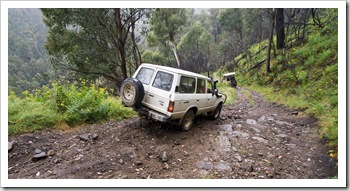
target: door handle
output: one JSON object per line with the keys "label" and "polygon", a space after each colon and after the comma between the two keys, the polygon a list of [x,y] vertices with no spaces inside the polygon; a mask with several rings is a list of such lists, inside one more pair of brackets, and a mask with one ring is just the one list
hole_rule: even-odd
{"label": "door handle", "polygon": [[185,101],[184,103],[189,103],[189,101]]}

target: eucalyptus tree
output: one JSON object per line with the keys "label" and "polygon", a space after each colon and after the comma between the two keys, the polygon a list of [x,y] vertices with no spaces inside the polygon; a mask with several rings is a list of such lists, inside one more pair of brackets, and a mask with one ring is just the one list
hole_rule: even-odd
{"label": "eucalyptus tree", "polygon": [[128,43],[133,44],[134,50],[136,45],[132,41],[135,39],[130,39],[130,32],[135,23],[144,16],[147,10],[143,9],[114,8],[112,9],[42,9],[44,16],[44,21],[49,28],[49,34],[47,38],[46,48],[51,56],[56,59],[61,58],[66,60],[66,62],[56,62],[57,67],[64,68],[83,75],[88,78],[94,78],[103,77],[110,81],[116,82],[118,87],[123,79],[127,78],[127,60],[126,51]]}
{"label": "eucalyptus tree", "polygon": [[277,49],[281,49],[285,47],[285,34],[284,29],[285,31],[284,24],[284,9],[282,8],[277,8],[276,11],[276,35],[277,45]]}
{"label": "eucalyptus tree", "polygon": [[234,36],[234,43],[238,46],[243,50],[245,45],[244,46],[243,31],[243,24],[242,9],[222,9],[224,10],[220,10],[218,17],[220,25],[221,25],[222,29],[230,33],[233,38]]}
{"label": "eucalyptus tree", "polygon": [[209,67],[210,57],[212,49],[212,43],[213,41],[209,32],[204,29],[198,21],[191,26],[189,30],[183,37],[178,45],[179,51],[182,54],[183,68],[191,71],[198,72],[203,72],[208,71]]}
{"label": "eucalyptus tree", "polygon": [[186,9],[170,8],[158,8],[152,11],[152,15],[150,19],[150,29],[152,32],[154,36],[154,40],[159,41],[166,43],[166,41],[170,41],[172,45],[173,50],[176,60],[178,69],[179,68],[181,68],[181,58],[178,52],[177,47],[177,35],[181,32],[182,28],[186,23],[187,19],[187,13]]}

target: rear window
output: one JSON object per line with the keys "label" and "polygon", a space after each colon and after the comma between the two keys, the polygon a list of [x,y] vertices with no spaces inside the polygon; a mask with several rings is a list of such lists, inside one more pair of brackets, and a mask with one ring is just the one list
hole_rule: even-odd
{"label": "rear window", "polygon": [[147,68],[143,67],[139,72],[136,77],[139,80],[144,84],[148,85],[149,84],[154,72],[154,69]]}
{"label": "rear window", "polygon": [[179,88],[179,93],[194,93],[195,91],[196,79],[194,78],[183,76],[181,76]]}
{"label": "rear window", "polygon": [[173,79],[174,78],[173,74],[165,73],[167,72],[158,71],[153,83],[152,86],[166,91],[170,91],[171,87],[172,87]]}

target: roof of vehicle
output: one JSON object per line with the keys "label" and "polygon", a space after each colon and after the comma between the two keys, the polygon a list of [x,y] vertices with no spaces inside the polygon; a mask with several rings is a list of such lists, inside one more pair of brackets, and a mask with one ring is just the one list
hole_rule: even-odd
{"label": "roof of vehicle", "polygon": [[235,72],[233,72],[229,73],[223,74],[224,77],[234,76],[235,74]]}
{"label": "roof of vehicle", "polygon": [[192,72],[176,68],[165,66],[157,65],[148,63],[144,63],[140,65],[140,67],[143,66],[155,68],[164,70],[179,74],[183,74],[184,75],[197,77],[204,78],[210,80],[210,78],[206,76]]}

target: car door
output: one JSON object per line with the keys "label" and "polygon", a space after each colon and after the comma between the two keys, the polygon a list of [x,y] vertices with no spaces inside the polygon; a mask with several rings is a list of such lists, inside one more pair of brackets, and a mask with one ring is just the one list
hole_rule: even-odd
{"label": "car door", "polygon": [[212,93],[213,91],[213,85],[211,80],[206,80],[206,86],[207,84],[206,93],[207,103],[208,111],[212,111],[215,107],[216,101],[217,101],[217,97]]}
{"label": "car door", "polygon": [[182,117],[185,113],[190,107],[197,107],[197,100],[195,92],[196,86],[196,78],[187,76],[180,76],[180,79],[176,97],[175,108],[174,114],[176,114],[176,117]]}
{"label": "car door", "polygon": [[200,114],[205,112],[209,109],[208,106],[207,102],[206,87],[206,81],[205,79],[197,78],[196,95],[196,100],[198,107],[198,112],[196,113]]}

